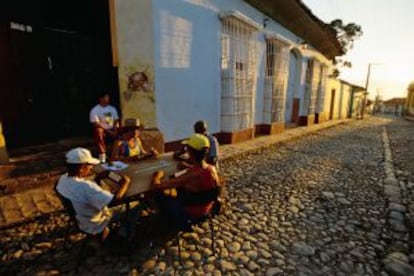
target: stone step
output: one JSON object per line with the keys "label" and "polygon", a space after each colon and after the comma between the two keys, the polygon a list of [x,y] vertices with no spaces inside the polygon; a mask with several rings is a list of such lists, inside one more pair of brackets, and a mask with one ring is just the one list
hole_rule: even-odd
{"label": "stone step", "polygon": [[32,189],[21,193],[0,197],[0,228],[13,225],[35,217],[55,212],[60,210],[63,208],[59,200],[54,191],[53,187],[43,187],[45,188]]}

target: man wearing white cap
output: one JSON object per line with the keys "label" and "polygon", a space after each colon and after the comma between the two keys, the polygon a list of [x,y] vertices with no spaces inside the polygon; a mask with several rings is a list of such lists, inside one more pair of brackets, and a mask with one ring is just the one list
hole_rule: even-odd
{"label": "man wearing white cap", "polygon": [[70,200],[75,211],[79,228],[84,231],[91,234],[102,234],[102,240],[105,240],[109,233],[108,225],[112,220],[116,220],[119,214],[114,214],[122,211],[120,209],[108,208],[109,204],[122,198],[129,188],[130,179],[125,176],[121,176],[119,181],[120,187],[117,193],[114,194],[101,188],[96,182],[85,178],[91,175],[93,166],[100,163],[99,159],[93,158],[89,150],[82,148],[75,148],[66,153],[66,164],[69,172],[61,176],[56,187],[57,192],[66,198]]}

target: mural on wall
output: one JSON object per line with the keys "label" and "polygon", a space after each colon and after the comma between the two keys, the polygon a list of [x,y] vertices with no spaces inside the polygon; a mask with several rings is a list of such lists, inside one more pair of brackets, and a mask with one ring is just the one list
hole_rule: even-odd
{"label": "mural on wall", "polygon": [[120,80],[122,93],[121,98],[124,115],[125,118],[139,118],[144,125],[152,127],[156,126],[155,99],[153,85],[153,77],[149,66],[131,66],[127,68],[124,68],[120,74],[124,78]]}
{"label": "mural on wall", "polygon": [[129,88],[131,92],[139,92],[141,91],[148,92],[150,88],[149,80],[147,75],[146,75],[145,71],[136,71],[134,72],[128,76],[128,90]]}
{"label": "mural on wall", "polygon": [[[147,93],[151,93],[152,91],[151,84],[147,73],[146,72],[148,68],[143,69],[145,70],[139,71],[133,71],[133,72],[126,75],[127,79],[127,83],[126,90],[122,93],[124,93],[124,97],[126,101],[130,101],[133,95],[133,94],[142,92]],[[155,103],[155,99],[153,99],[154,101]]]}

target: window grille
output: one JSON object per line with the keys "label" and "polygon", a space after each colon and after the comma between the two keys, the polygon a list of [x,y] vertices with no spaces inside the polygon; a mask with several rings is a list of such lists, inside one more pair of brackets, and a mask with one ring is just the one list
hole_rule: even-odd
{"label": "window grille", "polygon": [[314,60],[313,62],[313,66],[311,88],[310,103],[308,113],[309,115],[317,113],[316,112],[318,96],[319,89],[321,85],[320,81],[320,77],[321,69],[320,64],[318,61]]}
{"label": "window grille", "polygon": [[253,35],[257,28],[234,16],[227,16],[222,19],[221,50],[221,81],[222,85],[221,104],[221,130],[225,132],[232,132],[253,127],[254,103],[254,93],[256,74],[256,52],[255,41]]}
{"label": "window grille", "polygon": [[306,115],[311,114],[311,104],[312,85],[313,67],[314,61],[311,59],[307,61],[306,76],[305,80],[305,84],[304,101],[303,110]]}
{"label": "window grille", "polygon": [[316,60],[311,59],[307,61],[306,78],[305,86],[304,105],[304,110],[307,115],[316,114],[314,113],[323,111],[323,105],[325,91],[325,87],[326,81],[324,77],[326,71],[323,66]]}
{"label": "window grille", "polygon": [[320,71],[319,82],[317,98],[317,103],[316,112],[319,113],[323,112],[324,110],[324,105],[326,89],[327,69],[327,67],[326,66],[321,64],[320,67]]}
{"label": "window grille", "polygon": [[285,102],[288,77],[289,61],[289,50],[288,45],[276,39],[267,39],[266,44],[266,67],[265,74],[264,97],[264,123],[284,122]]}

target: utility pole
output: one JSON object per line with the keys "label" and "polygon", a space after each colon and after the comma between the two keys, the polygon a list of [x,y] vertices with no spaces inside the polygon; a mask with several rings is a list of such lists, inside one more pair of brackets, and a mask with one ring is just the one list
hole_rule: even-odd
{"label": "utility pole", "polygon": [[362,107],[361,118],[362,120],[364,117],[364,115],[366,107],[367,95],[369,94],[368,91],[370,77],[371,71],[371,66],[376,65],[381,65],[381,63],[369,63],[368,65],[368,69],[366,81],[365,86],[365,91],[363,101]]}

